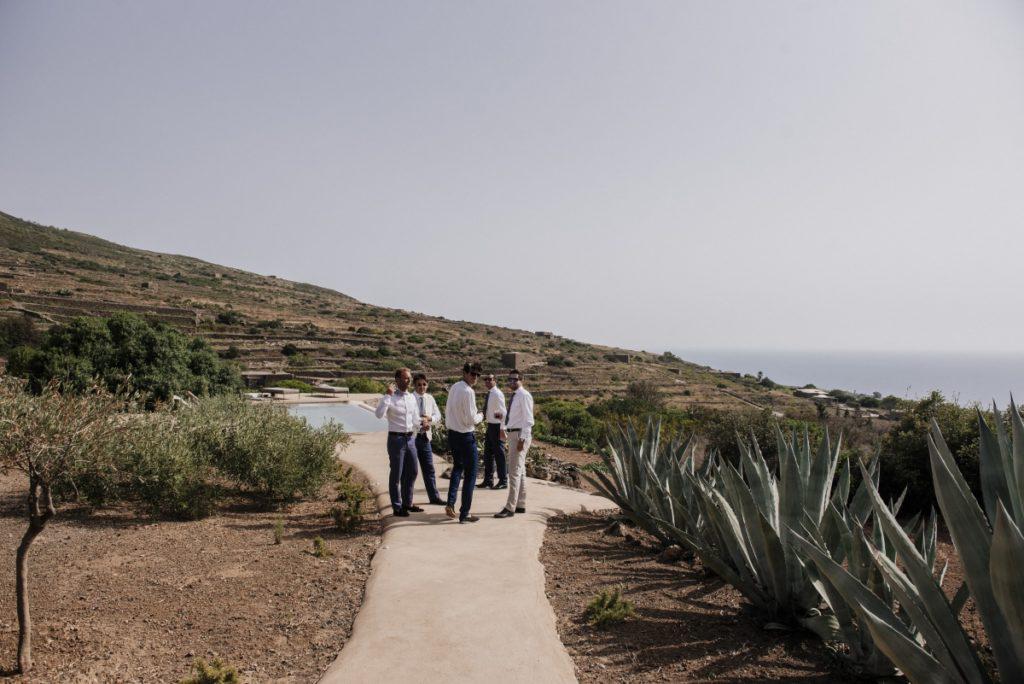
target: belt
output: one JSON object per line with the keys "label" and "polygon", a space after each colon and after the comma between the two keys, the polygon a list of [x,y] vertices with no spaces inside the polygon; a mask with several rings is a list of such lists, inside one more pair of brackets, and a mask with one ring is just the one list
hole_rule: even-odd
{"label": "belt", "polygon": [[410,437],[414,434],[411,432],[401,432],[389,431],[388,434],[390,436],[397,436]]}
{"label": "belt", "polygon": [[521,432],[522,429],[520,428],[506,428],[505,432]]}

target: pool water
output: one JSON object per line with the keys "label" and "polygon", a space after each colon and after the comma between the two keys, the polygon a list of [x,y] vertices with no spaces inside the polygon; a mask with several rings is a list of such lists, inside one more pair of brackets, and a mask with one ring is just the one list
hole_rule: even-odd
{"label": "pool water", "polygon": [[383,431],[387,429],[387,420],[378,418],[370,411],[356,405],[339,403],[314,403],[312,404],[295,404],[288,407],[288,411],[293,415],[305,418],[312,427],[319,427],[332,420],[342,425],[347,432],[372,432]]}

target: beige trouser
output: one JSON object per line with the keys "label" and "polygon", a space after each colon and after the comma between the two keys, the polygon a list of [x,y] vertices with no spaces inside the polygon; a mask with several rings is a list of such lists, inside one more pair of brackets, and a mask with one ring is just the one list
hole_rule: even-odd
{"label": "beige trouser", "polygon": [[526,457],[532,441],[532,436],[526,439],[522,450],[518,452],[517,447],[521,432],[509,432],[508,437],[507,453],[508,471],[508,495],[505,508],[513,512],[517,508],[525,508],[526,493],[525,488],[525,480],[526,476],[525,469]]}

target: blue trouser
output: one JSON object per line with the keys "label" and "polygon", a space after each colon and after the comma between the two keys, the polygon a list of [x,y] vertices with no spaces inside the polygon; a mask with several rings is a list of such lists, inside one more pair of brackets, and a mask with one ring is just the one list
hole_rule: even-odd
{"label": "blue trouser", "polygon": [[441,500],[436,484],[431,443],[424,433],[416,436],[415,444],[418,460],[423,477],[424,485],[430,502],[436,502]]}
{"label": "blue trouser", "polygon": [[397,512],[403,508],[407,509],[413,505],[412,498],[414,484],[417,476],[417,456],[414,438],[403,434],[389,433],[387,441],[387,448],[390,466],[389,475],[389,494],[392,507]]}
{"label": "blue trouser", "polygon": [[453,463],[447,500],[447,506],[454,506],[456,502],[460,480],[464,479],[462,497],[462,503],[460,509],[460,520],[467,518],[470,512],[477,471],[478,455],[475,434],[471,432],[462,433],[449,430],[449,442],[452,454]]}
{"label": "blue trouser", "polygon": [[500,439],[501,424],[495,423],[488,423],[486,433],[484,452],[484,467],[483,484],[490,485],[494,482],[495,466],[497,471],[497,479],[499,484],[507,484],[507,475],[505,446],[504,441]]}

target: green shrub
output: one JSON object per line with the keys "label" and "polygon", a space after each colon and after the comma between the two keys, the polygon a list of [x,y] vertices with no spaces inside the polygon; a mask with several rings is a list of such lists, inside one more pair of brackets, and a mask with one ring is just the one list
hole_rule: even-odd
{"label": "green shrub", "polygon": [[363,516],[351,508],[345,507],[332,507],[330,512],[335,524],[336,529],[340,532],[346,533],[354,531],[357,527]]}
{"label": "green shrub", "polygon": [[299,495],[313,495],[324,485],[335,471],[335,446],[348,440],[342,428],[334,422],[314,430],[303,419],[289,415],[283,407],[248,403],[240,399],[223,397],[204,401],[194,412],[198,421],[196,435],[200,447],[208,453],[215,467],[268,503],[292,500]]}
{"label": "green shrub", "polygon": [[35,326],[31,318],[27,316],[19,316],[10,318],[0,318],[0,354],[5,355],[14,349],[22,346],[33,347],[37,345],[42,341],[43,335]]}
{"label": "green shrub", "polygon": [[216,322],[223,325],[239,325],[244,323],[245,317],[239,312],[233,310],[217,313]]}
{"label": "green shrub", "polygon": [[596,447],[603,438],[605,430],[603,422],[592,415],[582,403],[569,400],[552,400],[543,402],[538,405],[538,420],[535,429],[538,436],[544,439],[559,438],[572,441],[574,446],[585,446]]}
{"label": "green shrub", "polygon": [[202,659],[197,659],[194,664],[192,675],[182,680],[180,684],[241,684],[242,680],[236,668],[232,667],[216,657],[209,663]]}
{"label": "green shrub", "polygon": [[240,351],[238,347],[234,345],[230,345],[227,349],[219,353],[220,358],[230,360],[238,359],[240,356]]}
{"label": "green shrub", "polygon": [[386,385],[382,382],[363,377],[353,377],[346,380],[346,385],[351,393],[382,394],[386,391]]}
{"label": "green shrub", "polygon": [[621,622],[635,615],[635,608],[632,602],[622,598],[621,589],[617,587],[613,589],[600,591],[586,607],[584,616],[588,623],[595,627],[603,627],[609,624]]}
{"label": "green shrub", "polygon": [[282,380],[274,383],[276,386],[286,388],[296,389],[303,393],[311,393],[315,391],[315,388],[307,382],[292,378]]}
{"label": "green shrub", "polygon": [[945,400],[942,394],[936,391],[926,398],[915,403],[903,415],[897,424],[883,437],[881,446],[882,470],[881,493],[886,498],[896,498],[904,488],[908,490],[903,510],[910,512],[923,510],[936,503],[930,469],[927,437],[930,421],[936,421],[959,468],[975,496],[980,497],[979,446],[979,430],[976,409],[961,407]]}
{"label": "green shrub", "polygon": [[314,359],[306,353],[296,353],[288,357],[288,366],[293,367],[307,367],[313,365]]}
{"label": "green shrub", "polygon": [[313,540],[313,549],[311,553],[314,557],[321,558],[331,557],[334,553],[328,548],[323,538],[317,535]]}
{"label": "green shrub", "polygon": [[108,318],[79,317],[64,325],[55,326],[48,330],[38,350],[32,352],[19,348],[8,369],[9,373],[28,378],[30,387],[37,392],[52,379],[63,381],[65,390],[85,391],[97,380],[110,391],[129,390],[141,394],[151,409],[158,402],[168,402],[173,395],[190,391],[200,396],[231,392],[242,386],[238,368],[223,361],[204,340],[187,336],[160,323],[152,323],[135,314],[120,312]]}
{"label": "green shrub", "polygon": [[184,415],[180,418],[164,413],[139,418],[125,435],[118,458],[121,495],[126,498],[139,500],[155,514],[180,519],[195,519],[208,515],[222,494],[221,488],[215,483],[216,475],[208,452],[195,446],[194,434],[198,427],[194,416]]}
{"label": "green shrub", "polygon": [[283,540],[285,528],[284,519],[279,517],[274,521],[273,528],[273,543],[276,545],[280,545]]}
{"label": "green shrub", "polygon": [[281,349],[281,354],[289,357],[297,355],[299,353],[299,349],[297,345],[289,342],[284,345]]}

